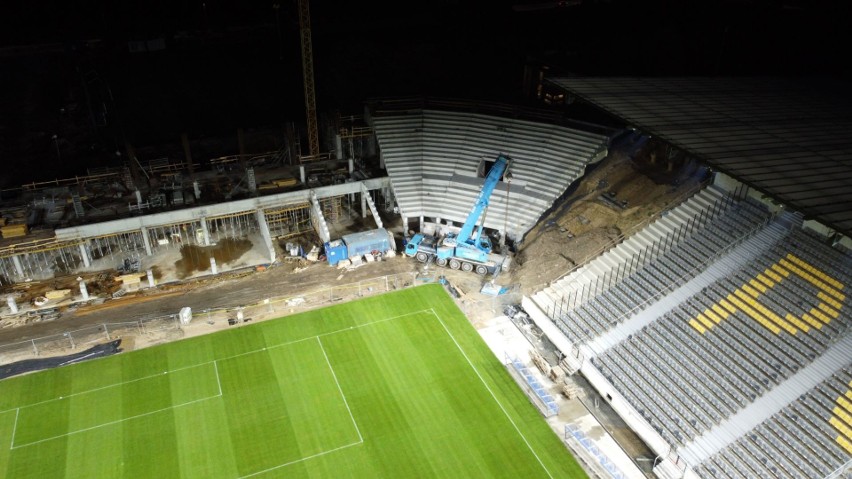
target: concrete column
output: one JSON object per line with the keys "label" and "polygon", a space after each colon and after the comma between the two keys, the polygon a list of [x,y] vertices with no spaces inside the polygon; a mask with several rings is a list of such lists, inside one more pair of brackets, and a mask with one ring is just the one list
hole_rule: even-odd
{"label": "concrete column", "polygon": [[267,222],[265,218],[265,213],[261,208],[256,211],[256,216],[257,222],[259,226],[260,231],[266,245],[269,253],[270,263],[275,261],[276,253]]}
{"label": "concrete column", "polygon": [[385,169],[385,161],[382,153],[380,152],[379,156],[379,160],[380,162],[379,166],[381,169]]}
{"label": "concrete column", "polygon": [[353,173],[354,169],[354,159],[350,158],[349,160],[348,158],[348,171],[350,174]]}
{"label": "concrete column", "polygon": [[403,213],[402,217],[403,235],[403,236],[407,236],[409,227],[408,226],[408,217],[406,217]]}
{"label": "concrete column", "polygon": [[25,276],[20,259],[20,255],[15,255],[11,257],[12,259],[13,264],[18,275],[22,277]]}
{"label": "concrete column", "polygon": [[362,190],[361,195],[361,206],[362,218],[365,218],[367,215],[367,210],[366,195],[367,193]]}
{"label": "concrete column", "polygon": [[207,224],[206,217],[201,217],[200,219],[201,227],[203,235],[203,244],[204,246],[208,246],[210,245],[210,241],[208,225]]}
{"label": "concrete column", "polygon": [[140,191],[139,189],[135,190],[135,194],[137,202],[137,205],[141,205],[142,203],[142,195]]}
{"label": "concrete column", "polygon": [[342,147],[342,140],[340,135],[336,133],[335,138],[335,143],[336,159],[338,160],[342,160],[344,156],[344,153]]}
{"label": "concrete column", "polygon": [[18,312],[18,308],[14,297],[12,296],[8,296],[7,299],[7,304],[12,314],[17,314]]}
{"label": "concrete column", "polygon": [[79,244],[80,254],[81,252],[81,258],[83,262],[84,267],[90,267],[91,265],[91,260],[86,247],[86,242]]}
{"label": "concrete column", "polygon": [[306,176],[305,169],[304,165],[300,165],[299,168],[301,182],[303,185],[306,184]]}
{"label": "concrete column", "polygon": [[422,232],[424,227],[424,217],[422,214],[419,219],[419,228],[420,232]]}
{"label": "concrete column", "polygon": [[216,261],[214,257],[211,257],[210,260],[211,270],[214,275],[218,273],[218,271]]}
{"label": "concrete column", "polygon": [[85,281],[81,280],[79,282],[79,287],[80,291],[83,301],[87,301],[89,299],[89,295]]}
{"label": "concrete column", "polygon": [[155,285],[155,280],[153,275],[153,271],[149,269],[146,272],[147,279],[149,287],[153,288]]}
{"label": "concrete column", "polygon": [[197,180],[193,181],[193,188],[195,199],[200,199],[200,196],[201,192],[199,183]]}
{"label": "concrete column", "polygon": [[147,227],[142,227],[140,231],[142,235],[144,247],[147,255],[150,256],[152,255],[152,248],[148,231]]}

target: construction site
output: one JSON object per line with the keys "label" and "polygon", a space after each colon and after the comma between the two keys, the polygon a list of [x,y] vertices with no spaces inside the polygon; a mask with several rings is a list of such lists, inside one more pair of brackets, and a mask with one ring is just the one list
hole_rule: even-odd
{"label": "construction site", "polygon": [[[752,129],[753,121],[777,114],[772,105],[801,93],[788,83],[748,79],[624,80],[540,76],[537,106],[429,97],[372,98],[359,111],[331,112],[318,120],[308,1],[298,1],[306,124],[236,131],[237,150],[200,148],[184,133],[180,152],[163,157],[158,145],[123,145],[121,165],[88,169],[77,176],[23,184],[0,193],[0,365],[64,355],[120,338],[125,352],[426,283],[441,283],[509,371],[525,371],[516,379],[590,477],[636,478],[795,477],[847,477],[852,466],[852,426],[847,398],[852,379],[852,318],[843,288],[852,280],[852,251],[848,161],[834,160],[850,149],[849,141],[822,148],[813,127],[786,117],[774,133]],[[848,122],[843,106],[805,98],[795,104],[803,118],[836,118],[838,133]],[[818,157],[806,186],[799,185],[797,154]],[[758,98],[741,112],[731,98]],[[788,138],[769,150],[758,148],[770,138]]]}

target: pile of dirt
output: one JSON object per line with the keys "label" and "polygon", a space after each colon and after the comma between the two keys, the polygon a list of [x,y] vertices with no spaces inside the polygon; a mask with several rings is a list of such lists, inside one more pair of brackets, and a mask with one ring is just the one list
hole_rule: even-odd
{"label": "pile of dirt", "polygon": [[582,179],[580,184],[572,194],[562,199],[524,238],[515,261],[512,282],[521,284],[525,295],[541,289],[573,269],[586,263],[659,217],[661,212],[678,204],[698,190],[704,178],[696,163],[684,160],[675,167],[649,161],[649,152],[634,152],[631,157],[626,151],[613,150],[597,168]]}

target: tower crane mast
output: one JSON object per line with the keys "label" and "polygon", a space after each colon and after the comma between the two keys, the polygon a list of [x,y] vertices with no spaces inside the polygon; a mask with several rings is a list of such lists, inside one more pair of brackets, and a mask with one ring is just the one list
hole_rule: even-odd
{"label": "tower crane mast", "polygon": [[309,153],[312,157],[320,154],[316,107],[311,34],[310,14],[309,7],[309,0],[298,0],[300,34],[301,38],[303,75],[303,79],[309,146]]}

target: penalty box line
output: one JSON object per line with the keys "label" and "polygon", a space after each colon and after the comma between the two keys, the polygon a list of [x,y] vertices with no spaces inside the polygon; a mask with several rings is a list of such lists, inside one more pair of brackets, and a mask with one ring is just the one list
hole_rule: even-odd
{"label": "penalty box line", "polygon": [[[174,405],[140,414],[81,429],[23,444],[15,445],[15,440],[18,423],[19,412],[21,408],[17,408],[11,439],[10,450],[13,450],[30,446],[69,436],[93,430],[152,415],[162,412],[190,405],[204,401],[221,397],[222,395],[221,383],[216,360],[212,361],[217,380],[218,390],[217,394]],[[71,396],[67,396],[56,399],[59,400],[64,399]],[[206,365],[211,363],[202,363]]]}
{"label": "penalty box line", "polygon": [[[16,413],[10,444],[10,449],[17,449],[68,436],[120,423],[124,421],[131,420],[222,396],[223,392],[217,362],[286,346],[310,340],[317,339],[331,371],[357,433],[359,437],[359,441],[337,449],[354,446],[363,443],[363,437],[346,400],[336,376],[321,342],[321,337],[328,336],[369,326],[417,314],[430,313],[434,314],[434,310],[424,309],[366,323],[279,344],[192,365],[178,368],[134,379],[119,382],[70,394],[0,411],[0,414],[8,413],[12,411]],[[137,382],[167,374],[203,366],[213,364],[217,381],[218,393],[215,395],[171,406],[157,410],[78,430],[21,445],[14,445],[20,411],[22,409],[77,396]],[[302,459],[307,459],[333,451],[329,451]],[[279,465],[271,469],[282,467],[285,465]]]}
{"label": "penalty box line", "polygon": [[392,317],[374,321],[329,332],[300,339],[277,344],[270,346],[196,364],[163,371],[150,375],[123,381],[62,396],[15,407],[0,411],[0,415],[21,409],[39,405],[49,402],[61,400],[80,395],[99,391],[156,377],[172,372],[176,372],[208,365],[216,362],[239,357],[290,345],[352,330],[417,314],[426,313],[430,313],[429,308]]}
{"label": "penalty box line", "polygon": [[318,457],[322,456],[344,449],[363,444],[364,440],[359,427],[356,421],[334,370],[331,364],[319,334],[316,339],[337,387],[340,395],[349,414],[353,425],[358,436],[358,441],[347,444],[311,455],[248,474],[239,477],[239,479],[243,479],[260,475],[295,464]]}
{"label": "penalty box line", "polygon": [[485,381],[483,377],[472,362],[467,354],[447,327],[434,308],[430,308],[432,313],[455,344],[461,353],[487,390],[493,399],[502,411],[538,462],[549,477],[553,479],[552,475],[515,422],[509,415],[507,410],[499,400],[489,385]]}

